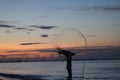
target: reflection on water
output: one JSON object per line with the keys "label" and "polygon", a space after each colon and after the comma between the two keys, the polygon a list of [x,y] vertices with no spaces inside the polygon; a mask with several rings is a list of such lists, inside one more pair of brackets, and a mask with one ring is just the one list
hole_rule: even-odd
{"label": "reflection on water", "polygon": [[85,61],[86,64],[85,73],[84,77],[81,76],[83,76],[82,73],[83,61],[73,61],[73,67],[72,65],[73,71],[73,78],[71,79],[67,78],[67,73],[65,68],[66,66],[66,62],[39,62],[23,63],[1,63],[0,66],[0,80],[31,80],[119,80],[120,78],[120,60],[116,60],[104,61],[100,60],[102,61]]}

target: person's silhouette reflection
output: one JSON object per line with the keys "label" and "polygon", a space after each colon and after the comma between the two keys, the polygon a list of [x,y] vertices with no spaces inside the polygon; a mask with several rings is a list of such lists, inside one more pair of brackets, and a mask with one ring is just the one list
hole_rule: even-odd
{"label": "person's silhouette reflection", "polygon": [[66,68],[68,73],[68,78],[72,78],[72,56],[74,56],[76,54],[66,50],[64,50],[60,48],[57,48],[57,53],[64,55],[66,58],[67,64]]}

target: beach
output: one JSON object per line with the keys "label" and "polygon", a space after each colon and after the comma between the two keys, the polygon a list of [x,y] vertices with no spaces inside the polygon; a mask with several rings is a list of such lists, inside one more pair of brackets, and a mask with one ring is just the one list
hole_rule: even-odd
{"label": "beach", "polygon": [[[0,80],[70,80],[67,77],[66,67],[66,63],[65,61],[63,62],[59,61],[55,61],[53,62],[29,62],[13,63],[1,63],[0,66]],[[72,80],[103,80],[119,80],[120,78],[120,60],[98,60],[96,61],[73,61],[72,64],[73,75]],[[84,62],[85,64],[84,74],[82,73],[83,71],[83,66]]]}

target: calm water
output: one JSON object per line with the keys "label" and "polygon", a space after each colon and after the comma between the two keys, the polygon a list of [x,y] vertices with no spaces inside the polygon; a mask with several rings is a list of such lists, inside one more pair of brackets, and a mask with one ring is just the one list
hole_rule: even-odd
{"label": "calm water", "polygon": [[[66,64],[66,62],[33,62],[29,63],[30,62],[26,63],[0,63],[0,80],[70,80],[68,79],[67,78],[67,73],[65,68]],[[104,60],[100,61],[84,61],[86,65],[84,72],[85,71],[84,77],[81,76],[83,76],[82,72],[83,70],[83,61],[73,61],[73,67],[72,65],[73,72],[73,76],[72,80],[120,80],[120,60],[109,60],[105,61]]]}

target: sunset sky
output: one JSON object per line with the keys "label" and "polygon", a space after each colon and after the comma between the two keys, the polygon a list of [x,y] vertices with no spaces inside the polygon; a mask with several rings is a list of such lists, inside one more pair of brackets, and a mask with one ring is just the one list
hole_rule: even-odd
{"label": "sunset sky", "polygon": [[78,36],[81,35],[75,32],[77,31],[72,30],[73,28],[80,31],[81,32],[85,35],[88,41],[88,46],[120,46],[120,0],[0,0],[0,54],[11,54],[7,51],[13,50],[11,51],[20,50],[27,50],[29,53],[29,50],[41,49],[48,48],[54,48],[54,42],[60,42],[61,46],[65,46],[70,47],[76,46],[78,47],[83,46],[83,42],[81,38]]}

